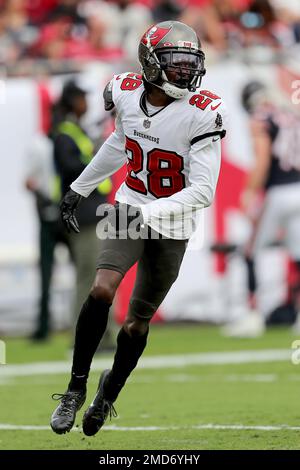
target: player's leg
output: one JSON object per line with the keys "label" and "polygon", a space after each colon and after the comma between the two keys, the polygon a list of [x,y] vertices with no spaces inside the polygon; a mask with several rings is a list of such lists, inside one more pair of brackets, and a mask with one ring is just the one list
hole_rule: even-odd
{"label": "player's leg", "polygon": [[241,338],[252,338],[261,336],[265,330],[265,320],[262,314],[257,307],[257,301],[256,297],[257,287],[256,270],[256,264],[263,251],[275,241],[279,230],[282,211],[282,205],[278,197],[276,190],[272,189],[267,194],[262,212],[253,228],[251,239],[246,250],[248,258],[248,290],[250,300],[249,307],[240,318],[225,326],[222,331],[225,336]]}
{"label": "player's leg", "polygon": [[142,255],[144,243],[142,239],[134,240],[111,240],[103,240],[97,267],[97,272],[93,286],[87,299],[83,305],[77,322],[74,349],[71,379],[66,394],[57,394],[57,399],[62,401],[54,412],[51,419],[51,428],[58,433],[69,432],[74,423],[76,413],[84,403],[86,395],[86,384],[91,364],[94,354],[105,331],[108,319],[108,314],[117,288],[126,272]]}
{"label": "player's leg", "polygon": [[107,325],[109,310],[118,287],[123,277],[121,273],[117,271],[105,269],[98,269],[96,275],[93,286],[88,296],[81,309],[76,326],[73,360],[71,381],[70,379],[69,388],[73,390],[85,388],[92,359],[105,331]]}
{"label": "player's leg", "polygon": [[[161,240],[149,240],[146,244],[145,251],[143,256],[139,263],[137,277],[135,287],[130,302],[128,314],[124,324],[119,333],[117,340],[118,345],[109,381],[112,396],[114,400],[134,368],[135,368],[139,358],[142,354],[146,345],[149,328],[149,323],[154,314],[166,296],[172,285],[177,278],[186,247],[186,240],[159,239]],[[124,357],[124,350],[128,351]]]}
{"label": "player's leg", "polygon": [[183,240],[165,240],[146,240],[143,257],[139,260],[136,282],[130,302],[129,310],[124,324],[117,337],[117,349],[115,354],[113,366],[111,371],[105,370],[101,376],[97,394],[92,404],[84,415],[83,424],[83,430],[86,435],[94,435],[103,425],[108,415],[114,413],[113,404],[130,374],[135,367],[146,346],[149,327],[149,323],[151,319],[177,277],[187,243]]}
{"label": "player's leg", "polygon": [[248,302],[249,306],[252,310],[256,308],[256,303],[257,281],[255,265],[255,264],[253,256],[249,255],[246,255],[244,259],[245,259],[246,269],[247,282],[248,298]]}
{"label": "player's leg", "polygon": [[[72,329],[72,338],[75,334],[75,330],[81,307],[85,301],[88,292],[93,284],[95,276],[94,268],[95,266],[95,259],[97,259],[99,251],[101,251],[101,241],[95,235],[95,226],[85,226],[81,228],[80,235],[73,233],[71,234],[70,238],[74,255],[74,259],[76,270],[76,291],[73,320]],[[108,347],[109,340],[112,342],[110,334],[111,324],[113,324],[113,319],[109,318],[107,326],[101,341],[103,343],[106,337],[106,344]],[[107,316],[111,318],[111,313]]]}

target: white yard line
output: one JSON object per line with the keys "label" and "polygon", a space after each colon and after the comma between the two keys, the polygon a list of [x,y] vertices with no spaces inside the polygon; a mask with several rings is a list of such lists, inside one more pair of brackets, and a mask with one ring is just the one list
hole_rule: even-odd
{"label": "white yard line", "polygon": [[[134,431],[170,431],[187,430],[191,429],[196,430],[241,430],[272,431],[300,431],[300,426],[278,425],[256,425],[248,426],[250,425],[232,424],[225,425],[219,424],[200,424],[202,425],[180,426],[134,426],[130,427],[126,426],[122,426],[108,425],[103,427],[103,431],[119,431],[123,432]],[[0,423],[0,430],[7,431],[11,430],[16,431],[51,431],[50,426],[34,425],[17,425]],[[76,427],[71,430],[75,432],[81,431],[81,428]]]}
{"label": "white yard line", "polygon": [[[135,375],[128,380],[133,383],[160,383],[164,382],[171,383],[189,383],[224,382],[228,382],[271,383],[275,382],[279,380],[279,376],[276,374],[236,374],[224,375],[202,374],[200,371],[197,375],[191,374],[182,374],[158,376],[150,375]],[[296,379],[292,379],[288,377],[284,380],[292,381],[296,381]],[[1,378],[0,383],[1,385]]]}
{"label": "white yard line", "polygon": [[[186,366],[199,365],[212,365],[273,362],[286,361],[291,360],[291,350],[279,349],[270,349],[268,350],[243,351],[202,353],[179,355],[151,356],[142,358],[138,367],[142,369],[177,368]],[[69,373],[71,361],[59,361],[55,362],[47,362],[11,365],[0,365],[0,377],[14,377],[40,375],[53,375]],[[98,371],[106,368],[110,368],[112,363],[112,358],[106,358],[104,359],[96,359],[93,363],[93,370]]]}

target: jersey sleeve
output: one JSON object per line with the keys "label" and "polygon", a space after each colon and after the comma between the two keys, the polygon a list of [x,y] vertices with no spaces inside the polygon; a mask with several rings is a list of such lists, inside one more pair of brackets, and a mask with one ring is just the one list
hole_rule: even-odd
{"label": "jersey sleeve", "polygon": [[100,183],[120,169],[126,161],[125,146],[125,138],[120,118],[117,117],[115,130],[108,138],[100,148],[94,157],[75,181],[71,185],[71,189],[84,197],[88,197],[91,193],[98,185]]}
{"label": "jersey sleeve", "polygon": [[117,109],[120,108],[121,95],[120,90],[120,80],[122,80],[123,75],[124,75],[125,78],[125,74],[124,74],[120,75],[114,75],[112,79],[108,82],[104,89],[103,93],[104,105],[105,111],[109,111],[115,108],[117,112],[121,110]]}
{"label": "jersey sleeve", "polygon": [[170,214],[177,218],[182,218],[183,214],[191,214],[195,211],[209,206],[213,200],[217,184],[219,174],[221,159],[221,149],[220,138],[215,142],[210,141],[204,146],[198,143],[192,149],[190,155],[190,186],[185,188],[169,197],[156,200],[141,206],[144,222],[146,224],[156,223],[158,219],[162,219],[169,218]]}
{"label": "jersey sleeve", "polygon": [[123,107],[127,105],[127,98],[129,94],[139,88],[143,84],[141,75],[133,73],[124,73],[119,75],[115,75],[106,87],[105,91],[108,96],[112,101],[115,107],[118,114],[121,114]]}
{"label": "jersey sleeve", "polygon": [[155,223],[159,219],[167,218],[172,214],[176,217],[180,217],[184,214],[207,207],[212,203],[214,197],[220,170],[221,158],[221,138],[224,137],[226,132],[225,127],[226,114],[225,107],[220,105],[216,110],[210,110],[205,117],[201,115],[199,119],[193,119],[189,137],[191,146],[189,155],[190,163],[189,180],[190,186],[185,188],[178,192],[167,198],[162,198],[145,205],[141,206],[141,208],[145,224]]}
{"label": "jersey sleeve", "polygon": [[197,109],[197,106],[194,107],[194,118],[191,125],[189,135],[189,140],[192,148],[196,144],[201,142],[204,147],[208,141],[212,139],[216,141],[217,138],[221,139],[226,136],[227,113],[224,102],[220,99],[213,101],[205,110]]}
{"label": "jersey sleeve", "polygon": [[104,104],[105,111],[111,111],[115,106],[114,102],[113,101],[113,96],[112,92],[113,84],[113,79],[109,82],[108,82],[103,92],[103,96]]}

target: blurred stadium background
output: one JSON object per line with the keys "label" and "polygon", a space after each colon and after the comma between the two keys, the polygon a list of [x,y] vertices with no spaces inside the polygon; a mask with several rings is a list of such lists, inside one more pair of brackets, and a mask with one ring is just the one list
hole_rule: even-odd
{"label": "blurred stadium background", "polygon": [[[110,0],[0,0],[0,145],[1,149],[0,198],[1,229],[0,234],[0,336],[6,343],[8,365],[0,368],[0,389],[2,408],[0,412],[0,448],[97,448],[97,441],[82,441],[75,432],[70,440],[47,434],[37,439],[34,427],[47,426],[52,405],[49,396],[63,386],[71,342],[72,312],[75,284],[75,272],[65,247],[57,246],[50,300],[53,335],[48,342],[32,343],[29,338],[34,328],[39,303],[38,238],[38,221],[33,197],[25,187],[29,149],[36,134],[49,131],[51,105],[59,96],[65,82],[71,78],[88,93],[88,110],[83,123],[91,138],[99,144],[111,131],[114,119],[103,108],[102,90],[112,75],[127,71],[138,72],[137,47],[141,35],[150,24],[168,19],[177,19],[188,23],[198,31],[206,56],[207,73],[203,86],[221,95],[227,104],[229,119],[227,136],[224,141],[222,168],[215,203],[203,212],[199,244],[191,244],[186,254],[180,276],[156,315],[152,336],[147,354],[150,361],[157,355],[157,370],[147,366],[138,371],[120,401],[121,417],[116,425],[126,430],[133,426],[131,437],[123,432],[119,438],[112,427],[101,439],[107,448],[300,448],[295,433],[299,420],[292,410],[297,406],[298,380],[294,366],[288,363],[293,337],[290,328],[291,316],[287,313],[280,317],[281,327],[270,328],[262,338],[251,340],[222,338],[218,326],[243,315],[247,310],[247,270],[239,249],[227,254],[228,246],[244,246],[251,234],[251,223],[240,207],[241,194],[254,159],[248,117],[241,103],[242,90],[252,79],[265,83],[281,105],[297,113],[300,109],[300,0]],[[265,319],[270,318],[276,307],[287,304],[294,272],[288,253],[280,244],[262,252],[258,261],[258,310]],[[134,278],[134,269],[121,284],[114,311],[117,322],[121,322],[124,317]],[[221,358],[214,360],[199,353],[236,352],[224,366]],[[117,188],[126,171],[122,169],[113,178],[113,189]],[[107,357],[100,354],[96,368],[106,365]],[[163,397],[172,397],[163,404],[157,387],[164,389]],[[243,350],[250,350],[253,354],[243,361]],[[20,385],[24,394],[20,400],[16,398]],[[38,410],[31,409],[31,403],[40,403]],[[157,434],[151,434],[150,425],[157,427]],[[97,373],[90,382],[95,386]],[[138,426],[146,427],[138,434]]]}

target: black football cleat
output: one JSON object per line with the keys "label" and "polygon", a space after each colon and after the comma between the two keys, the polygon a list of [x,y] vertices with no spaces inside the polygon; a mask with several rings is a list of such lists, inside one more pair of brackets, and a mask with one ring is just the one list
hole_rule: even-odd
{"label": "black football cleat", "polygon": [[116,417],[117,415],[116,411],[113,405],[113,402],[105,398],[104,391],[104,384],[107,377],[111,370],[104,370],[100,377],[99,383],[96,395],[92,403],[86,411],[83,418],[82,426],[84,434],[88,436],[93,436],[98,432],[105,422],[108,416],[112,417]]}
{"label": "black football cleat", "polygon": [[84,404],[86,397],[86,390],[78,391],[73,391],[69,390],[64,394],[53,394],[52,397],[55,400],[61,400],[61,402],[55,410],[52,415],[50,424],[53,431],[58,434],[63,434],[70,431],[74,425],[76,414]]}

